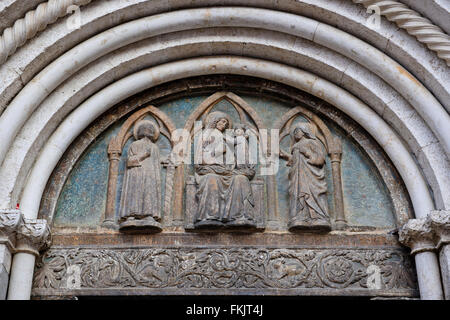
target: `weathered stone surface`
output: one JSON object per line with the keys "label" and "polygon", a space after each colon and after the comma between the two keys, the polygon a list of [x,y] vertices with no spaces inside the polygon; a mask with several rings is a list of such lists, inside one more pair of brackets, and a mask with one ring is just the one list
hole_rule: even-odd
{"label": "weathered stone surface", "polygon": [[450,244],[449,246],[448,244],[443,246],[439,253],[439,258],[441,273],[443,281],[443,285],[445,297],[446,300],[450,300]]}
{"label": "weathered stone surface", "polygon": [[[289,290],[285,293],[323,294],[325,288],[333,294],[368,294],[359,277],[345,279],[352,269],[358,275],[361,251],[371,255],[397,248],[397,239],[381,249],[378,241],[413,217],[426,219],[409,221],[400,231],[400,240],[413,249],[422,298],[442,298],[440,273],[448,296],[448,220],[442,220],[442,212],[424,218],[435,208],[446,209],[450,206],[449,145],[449,72],[445,64],[448,39],[431,22],[446,27],[447,7],[437,0],[430,6],[416,5],[415,9],[431,17],[429,22],[396,1],[374,1],[383,18],[354,3],[375,4],[370,0],[278,0],[251,0],[244,5],[235,0],[171,0],[99,1],[83,7],[83,18],[78,27],[69,27],[68,2],[83,6],[92,0],[29,0],[5,0],[0,6],[0,31],[10,26],[0,40],[0,56],[11,56],[0,68],[0,180],[0,208],[13,208],[19,205],[28,219],[0,229],[0,246],[16,253],[11,273],[11,298],[29,298],[36,255],[49,245],[49,229],[45,221],[36,220],[41,202],[43,217],[56,215],[55,230],[72,237],[67,269],[66,287],[82,285],[80,261],[93,261],[87,277],[91,281],[106,270],[106,280],[115,284],[117,274],[137,266],[129,275],[137,284],[137,292],[146,292],[145,282],[174,288],[166,269],[179,270],[177,263],[167,265],[165,255],[181,260],[190,255],[208,281],[218,280],[223,286],[193,288],[227,294],[227,290]],[[140,92],[176,79],[183,85],[166,85],[167,92],[152,95],[162,100],[160,105],[181,129],[199,96],[216,91],[230,92],[237,88],[256,104],[261,123],[240,110],[233,117],[268,129],[284,108],[295,110],[299,103],[327,124],[340,150],[324,145],[327,152],[313,166],[294,167],[289,178],[284,162],[277,177],[254,178],[255,174],[232,174],[228,176],[213,170],[196,181],[202,170],[194,167],[156,164],[151,168],[141,165],[125,166],[133,155],[125,141],[106,158],[106,142],[130,113],[144,110],[152,99]],[[118,221],[135,227],[144,215],[150,217],[152,226],[164,232],[132,238],[116,230]],[[225,226],[236,224],[258,231],[246,234],[188,233],[189,226],[211,228],[211,219]],[[382,294],[400,294],[395,286],[380,289],[388,270],[381,277],[378,263],[367,266],[367,288]],[[312,213],[320,213],[319,225],[332,232],[312,238],[288,232],[289,226],[311,231]],[[209,83],[212,74],[229,74],[241,74],[243,85],[226,80]],[[293,143],[289,149],[294,161],[311,160],[304,148]],[[227,99],[202,111],[204,116],[235,102],[228,92]],[[322,288],[310,278],[303,279],[302,267],[316,269]],[[251,76],[286,84],[261,86],[246,83]],[[249,286],[257,270],[270,286],[254,288]],[[138,178],[152,175],[153,184],[129,183],[132,170]],[[88,249],[79,240],[88,234],[103,240]],[[266,252],[270,262],[262,262],[263,271],[253,267],[260,251]],[[168,129],[165,142],[154,148],[170,151],[174,142]],[[223,256],[224,271],[216,277],[214,255]],[[391,258],[400,274],[411,267],[407,262]],[[191,240],[201,248],[175,248],[181,243]],[[134,102],[117,113],[113,110],[126,99]],[[268,105],[260,103],[252,97],[271,97]],[[198,287],[196,268],[188,280]],[[310,264],[305,250],[321,261]],[[184,78],[201,76],[203,80],[193,84]],[[239,287],[225,282],[235,277],[241,280]],[[184,100],[174,109],[170,105],[176,97]],[[152,209],[130,209],[133,201],[141,208],[148,204]],[[377,235],[376,245],[367,241],[368,234]],[[106,257],[116,257],[120,271]],[[275,234],[285,237],[274,246]],[[219,202],[218,214],[213,209],[212,202]],[[316,170],[320,178],[304,174]],[[337,239],[339,248],[326,245]],[[107,294],[124,289],[112,286]],[[9,273],[8,258],[4,258],[5,271]],[[288,287],[298,280],[306,280],[295,287]],[[152,261],[143,265],[134,258]],[[327,264],[317,256],[327,255]],[[435,251],[440,252],[441,270]],[[101,129],[90,126],[95,120]],[[254,247],[241,248],[247,242]],[[183,216],[188,223],[183,230]],[[311,153],[321,153],[314,147]]]}
{"label": "weathered stone surface", "polygon": [[399,241],[403,244],[411,248],[411,254],[427,251],[431,251],[435,250],[435,235],[432,230],[426,218],[422,218],[420,219],[412,219],[407,222],[399,231]]}
{"label": "weathered stone surface", "polygon": [[12,268],[12,254],[31,253],[34,262],[34,256],[39,256],[39,250],[46,248],[50,245],[51,241],[50,234],[50,229],[45,219],[29,219],[23,218],[22,213],[18,210],[6,210],[4,209],[0,211],[0,300],[5,300],[9,282],[10,272]]}
{"label": "weathered stone surface", "polygon": [[5,268],[1,263],[0,265],[0,300],[5,300],[7,292],[9,278],[9,274]]}
{"label": "weathered stone surface", "polygon": [[437,238],[437,242],[436,247],[439,248],[445,245],[450,244],[450,210],[435,210],[428,215],[427,220],[430,226],[433,230]]}
{"label": "weathered stone surface", "polygon": [[128,151],[127,166],[122,190],[119,222],[121,231],[129,230],[146,229],[149,231],[161,231],[161,227],[158,221],[161,221],[161,196],[161,167],[160,152],[158,146],[154,143],[158,140],[160,132],[158,125],[154,121],[146,120],[141,120],[135,124],[133,133],[135,141],[130,146]]}
{"label": "weathered stone surface", "polygon": [[4,300],[6,297],[7,290],[9,278],[9,274],[11,265],[11,253],[9,248],[4,244],[0,244],[0,300]]}
{"label": "weathered stone surface", "polygon": [[435,210],[428,215],[427,220],[430,226],[435,234],[436,238],[436,247],[439,251],[439,256],[440,268],[442,277],[443,287],[446,300],[450,300],[450,211],[446,210]]}
{"label": "weathered stone surface", "polygon": [[[389,190],[383,191],[378,185],[376,179],[387,179],[392,175],[392,167],[382,156],[372,141],[366,137],[360,129],[350,125],[338,114],[332,113],[328,106],[320,105],[320,114],[323,119],[330,117],[347,131],[351,133],[358,144],[362,143],[361,147],[368,149],[370,159],[378,168],[368,169],[364,159],[364,154],[355,154],[354,145],[350,143],[344,142],[345,153],[343,157],[343,182],[345,183],[344,196],[346,203],[346,214],[350,224],[356,224],[362,226],[371,225],[373,221],[380,227],[394,228],[395,218],[391,217],[391,212],[402,214],[408,214],[409,209],[400,186],[395,183],[399,179],[394,177],[390,178],[391,183],[386,186]],[[68,159],[62,162],[69,164],[60,167],[51,179],[52,183],[49,187],[61,188],[66,180],[63,194],[59,195],[53,191],[46,192],[49,196],[42,204],[41,213],[50,209],[49,214],[53,215],[56,200],[60,197],[57,219],[57,224],[61,226],[69,226],[79,223],[86,227],[94,227],[101,218],[105,180],[99,179],[99,175],[106,176],[104,165],[99,163],[104,158],[104,141],[108,141],[117,126],[113,126],[108,132],[108,136],[98,136],[102,127],[88,129],[85,136],[96,135],[98,141],[91,155],[84,153],[85,157],[80,159],[79,165],[75,166],[72,177],[67,175],[75,160],[69,159],[81,155],[92,138],[79,141],[85,145],[82,149],[77,145],[76,149],[67,154]],[[187,115],[208,96],[203,95],[195,98],[187,97],[163,103],[153,102],[172,119],[178,127],[186,121]],[[249,101],[265,122],[272,126],[275,120],[270,112],[286,112],[288,104],[277,103],[273,101],[244,95],[245,100]],[[207,78],[189,80],[189,87],[200,87],[208,85],[210,87],[230,86],[244,88],[239,77],[215,77],[211,76]],[[269,95],[271,90],[286,94],[284,87],[271,83],[247,82],[248,90],[253,90],[251,86],[260,87]],[[172,90],[178,89],[175,85],[181,85],[186,82],[179,82],[152,89],[155,95],[162,95],[165,101],[171,98],[167,94]],[[285,212],[284,203],[288,203],[289,199],[284,197],[284,189],[277,190],[283,196],[266,204],[276,205],[275,201],[279,202],[280,219],[284,220]],[[282,171],[285,166],[281,160],[278,185],[283,188],[287,179],[287,172]],[[89,192],[88,197],[82,196],[82,190],[76,186],[76,182],[89,185],[89,190],[99,190],[95,193]],[[153,97],[153,93],[141,96],[137,101],[147,101]],[[124,106],[120,108],[122,114],[137,102],[127,103],[128,109]],[[122,187],[121,176],[124,172],[120,168],[117,188]],[[382,176],[375,179],[369,176],[378,170]],[[297,96],[298,103],[306,103],[308,98]],[[286,230],[285,221],[275,228]],[[380,205],[372,208],[371,201],[379,201]],[[163,217],[162,223],[169,227],[171,223]],[[168,150],[166,146],[160,145],[161,150],[167,154]],[[294,97],[293,92],[286,96],[286,100]],[[327,174],[331,176],[332,168],[327,167]],[[396,207],[391,209],[390,196]],[[338,138],[346,139],[338,131]],[[112,119],[107,121],[114,121],[116,116],[111,115]],[[185,205],[186,211],[193,207]],[[360,173],[364,178],[356,179]],[[399,215],[398,219],[402,220],[406,218]],[[364,200],[357,199],[361,196],[365,196]],[[363,189],[356,185],[365,185]],[[95,176],[87,175],[95,172]],[[315,107],[311,101],[311,108]],[[332,184],[331,177],[328,182]],[[331,206],[330,211],[334,214]],[[356,176],[355,170],[359,172]],[[49,208],[46,203],[51,204]],[[327,196],[332,197],[332,193]]]}
{"label": "weathered stone surface", "polygon": [[[239,146],[233,144],[238,143],[242,143],[244,153],[248,151],[248,140],[243,136],[239,140],[237,136],[232,137],[233,143],[231,147],[234,157],[234,163],[230,164],[226,162],[225,155],[229,148],[227,144],[231,143],[226,140],[225,129],[231,129],[235,135],[238,130],[234,129],[229,115],[220,111],[208,113],[204,125],[204,132],[196,154],[204,159],[199,164],[195,166],[196,180],[198,190],[196,194],[197,204],[197,211],[194,216],[194,229],[201,229],[229,227],[234,228],[256,228],[259,212],[256,212],[255,201],[264,200],[254,197],[251,182],[255,175],[255,165],[248,163],[248,154],[243,154],[243,164],[238,164],[239,154]],[[220,142],[215,141],[220,135],[223,151],[210,150],[212,146]],[[212,158],[206,161],[206,157]]]}
{"label": "weathered stone surface", "polygon": [[23,222],[23,217],[19,210],[0,210],[0,244],[4,244],[10,249],[14,248],[16,244],[16,234]]}
{"label": "weathered stone surface", "polygon": [[50,247],[51,243],[51,237],[50,228],[45,219],[24,219],[24,223],[20,225],[17,231],[17,241],[15,249],[14,248],[15,252],[21,252],[30,253],[39,256],[39,251]]}

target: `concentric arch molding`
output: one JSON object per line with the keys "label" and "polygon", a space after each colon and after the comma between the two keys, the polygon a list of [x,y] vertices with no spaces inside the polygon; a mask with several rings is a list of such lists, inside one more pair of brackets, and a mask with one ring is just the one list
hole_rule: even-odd
{"label": "concentric arch molding", "polygon": [[[450,37],[437,26],[433,24],[430,20],[424,17],[404,4],[397,1],[375,0],[351,0],[355,3],[364,5],[367,9],[376,6],[380,9],[380,15],[385,16],[388,20],[396,23],[400,28],[405,30],[412,35],[420,42],[426,45],[450,66]],[[27,40],[31,39],[40,31],[45,30],[47,26],[54,23],[60,18],[67,16],[70,12],[69,8],[74,5],[80,7],[89,4],[93,0],[51,0],[38,5],[35,10],[28,11],[24,17],[15,21],[10,27],[5,29],[0,39],[0,64],[4,63],[17,49],[25,44]]]}
{"label": "concentric arch molding", "polygon": [[32,295],[36,297],[95,295],[155,295],[230,294],[311,295],[413,296],[417,296],[417,286],[411,260],[403,250],[394,248],[372,249],[318,248],[267,248],[256,247],[183,247],[95,248],[55,247],[46,252],[39,260],[36,267]]}

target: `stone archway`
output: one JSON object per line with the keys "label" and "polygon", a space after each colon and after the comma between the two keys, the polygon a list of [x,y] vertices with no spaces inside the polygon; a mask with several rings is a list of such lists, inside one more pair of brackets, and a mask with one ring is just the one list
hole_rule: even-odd
{"label": "stone archway", "polygon": [[[54,242],[56,246],[40,259],[35,281],[34,295],[45,296],[49,294],[74,295],[91,295],[91,285],[105,294],[109,292],[133,294],[180,294],[173,286],[178,281],[186,286],[182,292],[189,294],[193,286],[203,284],[195,289],[207,294],[217,294],[228,288],[226,292],[235,294],[264,292],[273,293],[281,290],[283,294],[307,295],[309,289],[303,287],[302,272],[311,273],[317,276],[316,281],[328,283],[325,290],[314,289],[314,294],[370,294],[359,285],[358,270],[370,266],[369,260],[363,261],[361,255],[377,253],[380,260],[372,261],[377,272],[392,265],[408,266],[407,258],[399,247],[391,252],[376,242],[381,241],[395,246],[394,236],[369,235],[371,228],[352,228],[335,235],[294,234],[283,231],[283,219],[276,225],[268,225],[265,232],[251,235],[226,233],[208,234],[187,232],[179,234],[183,227],[172,219],[167,219],[172,223],[166,224],[162,233],[158,235],[124,235],[104,228],[97,233],[77,233],[76,240],[81,250],[73,251],[74,239],[68,232],[69,226],[61,228],[57,217],[55,225],[56,202],[63,198],[61,189],[69,183],[69,173],[77,168],[65,164],[80,162],[92,141],[101,140],[102,131],[121,117],[135,114],[135,108],[145,113],[146,104],[153,104],[181,123],[186,123],[178,118],[178,109],[169,107],[174,99],[187,98],[200,95],[197,100],[199,104],[215,90],[223,90],[223,85],[240,95],[252,93],[256,98],[259,94],[251,91],[258,86],[269,98],[276,89],[280,98],[291,106],[302,104],[304,112],[313,117],[313,113],[306,108],[319,112],[315,116],[337,121],[352,135],[359,131],[348,121],[342,113],[333,112],[333,107],[297,90],[264,80],[252,78],[220,75],[206,79],[199,77],[191,80],[185,79],[150,89],[148,93],[133,97],[114,108],[118,111],[105,113],[97,122],[105,124],[101,127],[95,124],[74,141],[73,153],[67,152],[50,180],[56,183],[47,186],[45,194],[58,194],[41,204],[41,217],[53,221],[55,234],[66,228],[65,234],[55,235]],[[257,283],[245,282],[241,289],[235,287],[235,282],[206,284],[198,280],[187,280],[199,273],[196,269],[176,270],[177,278],[170,278],[166,273],[156,274],[160,280],[156,281],[152,276],[140,278],[132,289],[126,289],[113,279],[116,274],[114,270],[144,267],[145,264],[129,265],[127,257],[133,252],[142,255],[143,261],[155,256],[172,268],[179,259],[187,266],[194,261],[198,268],[206,267],[199,257],[206,256],[224,261],[238,260],[248,277],[259,275],[267,283],[261,288]],[[89,286],[82,276],[80,288],[64,288],[65,275],[61,281],[52,283],[56,290],[46,287],[45,282],[52,277],[49,269],[40,267],[51,261],[57,262],[62,256],[69,265],[62,266],[65,271],[82,260],[90,261],[90,265],[108,263],[108,256],[115,257],[114,267],[100,278],[106,282],[93,281]],[[326,277],[334,264],[343,264],[355,270],[341,284],[338,279]],[[256,259],[258,254],[264,254],[269,259],[262,264],[268,271],[262,275],[257,272],[243,258],[247,253]],[[401,282],[394,285],[407,286],[396,293],[402,295],[415,295],[414,290],[407,289],[409,278],[401,278]],[[355,135],[362,147],[369,151],[377,148]],[[225,271],[205,270],[204,277],[211,279]],[[297,266],[299,274],[286,276],[288,265]],[[105,256],[98,256],[99,243],[115,244],[116,250],[104,245],[100,247]],[[233,278],[237,281],[243,273],[230,267]],[[387,169],[378,168],[388,182],[396,178],[386,176]],[[349,265],[348,257],[361,261],[362,265]],[[360,242],[370,249],[364,251],[354,250]],[[308,251],[317,255],[313,260],[304,260]],[[171,243],[178,243],[179,249],[174,250],[164,247]],[[130,250],[124,248],[138,242],[141,246]],[[380,164],[384,161],[374,155],[373,162]],[[365,235],[352,234],[355,230],[369,232]],[[400,213],[408,204],[404,203],[396,209]],[[336,260],[341,253],[349,256],[343,260]],[[186,83],[198,89],[186,91]],[[89,273],[88,269],[79,269],[80,275]],[[121,275],[125,278],[135,277],[134,273]],[[275,248],[261,251],[261,245]],[[281,217],[285,216],[283,209],[277,208]],[[208,244],[214,244],[215,250],[208,249]],[[208,87],[201,87],[200,83],[208,83]],[[149,270],[156,270],[150,263]],[[391,253],[394,260],[388,258]],[[140,110],[141,102],[145,105]],[[394,199],[402,198],[393,195]],[[155,245],[164,249],[156,249]],[[196,248],[202,243],[202,248]]]}
{"label": "stone archway", "polygon": [[[414,216],[434,225],[428,217],[436,208],[441,216],[448,211],[450,190],[448,153],[449,143],[446,131],[448,127],[448,66],[434,54],[433,43],[427,48],[414,38],[398,30],[394,24],[382,19],[380,28],[375,30],[365,23],[365,8],[349,2],[337,5],[332,1],[300,2],[278,1],[277,6],[265,1],[245,7],[232,7],[235,1],[225,1],[222,6],[206,8],[212,2],[204,1],[195,8],[184,0],[177,1],[168,6],[159,2],[143,0],[125,4],[97,1],[91,6],[87,0],[79,3],[85,16],[78,30],[67,29],[67,17],[57,21],[41,6],[40,34],[33,31],[37,22],[24,26],[21,19],[14,27],[16,31],[25,26],[29,31],[19,33],[32,40],[7,37],[7,53],[2,49],[0,56],[9,57],[0,68],[1,77],[6,80],[0,86],[0,134],[4,142],[0,147],[1,168],[0,206],[5,213],[14,210],[18,204],[26,219],[36,219],[44,188],[54,168],[71,143],[89,124],[115,104],[147,88],[183,77],[223,73],[254,76],[294,86],[329,102],[342,110],[363,127],[378,141],[395,164],[408,188],[414,207]],[[434,270],[434,282],[420,282],[422,297],[439,297],[439,280],[436,256],[428,251],[443,247],[429,243],[415,254],[419,270]],[[13,269],[12,284],[18,276],[30,284],[32,259],[23,252],[16,255],[25,269]],[[18,18],[29,6],[20,6],[20,1],[11,1],[7,12],[18,11],[10,17]],[[422,20],[423,28],[433,29],[445,43],[445,35],[429,21]],[[386,14],[383,9],[382,14],[392,21],[397,21],[395,15]],[[405,10],[402,4],[394,4],[394,9]],[[180,17],[191,17],[180,25]],[[16,289],[27,295],[29,290]],[[444,280],[449,279],[444,269]]]}

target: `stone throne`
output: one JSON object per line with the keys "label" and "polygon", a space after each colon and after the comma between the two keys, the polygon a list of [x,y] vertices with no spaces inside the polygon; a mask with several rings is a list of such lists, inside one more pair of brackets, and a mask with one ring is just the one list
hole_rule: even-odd
{"label": "stone throne", "polygon": [[[225,222],[218,221],[212,222],[199,221],[199,191],[200,187],[196,173],[191,173],[186,176],[185,193],[185,231],[241,231],[248,232],[264,230],[266,221],[266,199],[265,195],[266,191],[264,178],[256,174],[248,179],[252,201],[252,213],[253,218],[251,223],[235,223],[236,220]],[[263,129],[263,123],[261,119],[253,108],[241,98],[235,94],[230,92],[217,92],[203,101],[191,115],[186,123],[185,130],[190,133],[191,138],[195,138],[201,128],[194,126],[194,122],[202,120],[203,123],[213,112],[213,108],[223,100],[229,102],[237,113],[240,121],[240,126],[245,127],[253,133],[257,140],[258,148],[261,148],[261,140],[259,136],[259,130]],[[239,181],[246,183],[245,178]]]}

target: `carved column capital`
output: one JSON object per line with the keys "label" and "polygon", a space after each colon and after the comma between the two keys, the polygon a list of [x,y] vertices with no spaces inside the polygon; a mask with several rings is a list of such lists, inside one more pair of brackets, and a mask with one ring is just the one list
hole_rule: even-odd
{"label": "carved column capital", "polygon": [[44,249],[50,246],[51,240],[50,228],[46,220],[42,219],[24,219],[24,223],[20,225],[17,234],[16,252],[24,252],[33,254],[37,256],[39,255],[39,251]]}
{"label": "carved column capital", "polygon": [[402,244],[411,248],[411,254],[414,254],[427,251],[431,251],[435,250],[435,236],[430,224],[428,218],[421,218],[417,219],[410,219],[404,226],[400,228],[399,233],[399,240]]}
{"label": "carved column capital", "polygon": [[428,222],[436,236],[437,248],[438,249],[443,245],[450,243],[450,210],[434,210],[436,211],[431,211],[427,218]]}
{"label": "carved column capital", "polygon": [[342,154],[341,152],[331,152],[330,155],[331,162],[341,162]]}
{"label": "carved column capital", "polygon": [[16,233],[23,221],[22,213],[18,210],[0,210],[0,244],[6,244],[11,250],[15,247],[16,239]]}

